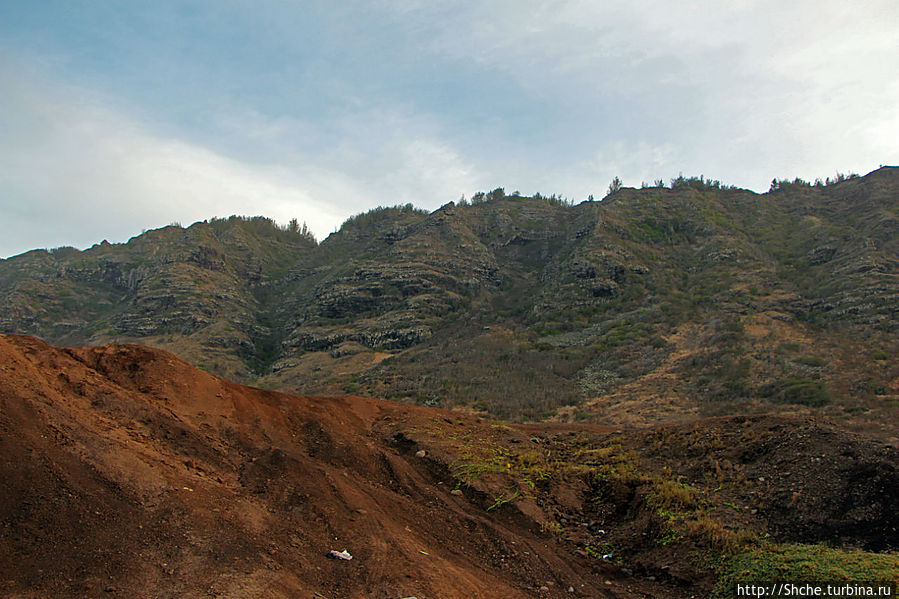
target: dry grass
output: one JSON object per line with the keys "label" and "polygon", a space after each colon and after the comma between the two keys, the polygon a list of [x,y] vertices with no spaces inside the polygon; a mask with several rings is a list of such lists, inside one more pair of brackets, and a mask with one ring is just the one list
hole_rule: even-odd
{"label": "dry grass", "polygon": [[751,531],[745,530],[737,530],[729,528],[719,520],[707,514],[703,514],[686,521],[686,533],[687,537],[701,543],[706,544],[717,550],[730,552],[742,550],[757,542],[757,535]]}
{"label": "dry grass", "polygon": [[698,493],[697,489],[685,484],[668,479],[658,479],[653,481],[653,489],[650,495],[650,503],[660,510],[677,511],[687,510],[697,507],[698,503],[697,497]]}

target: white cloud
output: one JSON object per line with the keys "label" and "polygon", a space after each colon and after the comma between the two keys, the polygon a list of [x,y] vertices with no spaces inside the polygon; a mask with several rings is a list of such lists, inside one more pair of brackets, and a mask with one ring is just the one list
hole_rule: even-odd
{"label": "white cloud", "polygon": [[101,240],[122,241],[144,229],[234,214],[264,215],[283,223],[294,217],[306,222],[317,237],[324,238],[351,214],[377,205],[410,202],[434,207],[457,196],[472,186],[471,170],[449,146],[407,127],[412,120],[369,119],[353,138],[345,134],[330,145],[297,146],[288,140],[299,131],[326,138],[326,132],[296,120],[244,114],[243,136],[269,158],[277,154],[279,160],[258,161],[239,159],[197,143],[162,134],[89,91],[46,81],[22,68],[13,73],[9,67],[0,70],[5,83],[0,122],[0,206],[5,214],[0,256],[8,256],[31,248],[64,245],[84,247]]}
{"label": "white cloud", "polygon": [[[438,8],[418,7],[418,19],[423,22],[442,16],[431,46],[432,51],[504,73],[518,83],[520,92],[571,107],[571,113],[596,129],[596,153],[605,156],[618,147],[605,130],[627,121],[632,131],[615,131],[614,137],[627,136],[629,144],[673,148],[686,174],[710,173],[731,183],[765,189],[772,176],[824,176],[839,169],[865,172],[879,164],[899,161],[899,130],[895,108],[899,103],[899,31],[899,4],[892,0],[850,3],[839,0],[768,0],[665,2],[555,0],[523,6],[512,1],[460,2]],[[403,2],[404,15],[415,11]]]}
{"label": "white cloud", "polygon": [[[513,0],[458,1],[380,0],[364,9],[383,28],[346,27],[358,35],[341,38],[342,59],[316,54],[307,39],[286,33],[299,11],[284,7],[283,30],[263,28],[277,43],[245,65],[224,50],[202,58],[172,50],[157,62],[151,45],[132,55],[127,73],[149,68],[160,82],[189,72],[191,84],[144,95],[134,78],[77,61],[78,49],[62,44],[37,72],[24,66],[42,61],[22,48],[16,60],[0,51],[0,257],[34,247],[70,244],[82,247],[102,239],[123,240],[145,228],[239,213],[305,220],[321,238],[348,216],[375,206],[409,202],[431,209],[462,194],[501,186],[526,192],[561,193],[576,199],[603,193],[613,175],[632,186],[684,172],[764,191],[772,178],[829,176],[839,170],[864,173],[882,163],[899,163],[899,32],[899,3],[889,0],[850,4],[834,0],[761,0],[660,2],[553,0],[523,4]],[[323,25],[343,33],[346,19],[363,14],[351,6],[328,16]],[[226,77],[199,99],[176,96]],[[63,83],[62,79],[103,87],[105,94]],[[237,19],[236,13],[224,10],[211,27]],[[251,93],[236,92],[244,78],[258,82]],[[284,76],[284,56],[290,56],[296,81]],[[255,79],[247,69],[270,66],[273,72]]]}
{"label": "white cloud", "polygon": [[176,221],[187,223],[217,215],[244,214],[264,214],[284,223],[294,216],[306,221],[318,234],[329,230],[342,219],[339,211],[314,198],[304,182],[280,168],[251,166],[179,139],[158,136],[146,127],[106,107],[92,104],[75,89],[36,85],[20,78],[15,86],[7,87],[0,124],[8,133],[0,144],[0,197],[8,228],[0,252],[5,255],[34,247],[69,244],[83,247],[104,238],[121,241],[147,227],[160,226]]}

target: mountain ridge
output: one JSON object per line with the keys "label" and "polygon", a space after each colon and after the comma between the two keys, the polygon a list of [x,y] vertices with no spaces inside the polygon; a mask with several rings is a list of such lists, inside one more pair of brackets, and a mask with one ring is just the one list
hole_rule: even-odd
{"label": "mountain ridge", "polygon": [[896,440],[897,431],[888,424],[899,403],[899,374],[889,356],[896,354],[899,168],[885,167],[869,174],[822,187],[783,182],[767,194],[721,187],[717,182],[683,178],[671,188],[622,189],[601,201],[570,205],[551,198],[508,196],[497,190],[471,203],[449,203],[430,213],[407,206],[377,209],[352,218],[321,243],[262,218],[230,218],[150,231],[123,244],[98,245],[88,250],[34,251],[0,262],[0,332],[32,334],[58,344],[134,341],[170,349],[194,364],[232,379],[297,392],[352,392],[446,407],[455,406],[511,419],[584,419],[623,425],[756,410],[817,411]]}

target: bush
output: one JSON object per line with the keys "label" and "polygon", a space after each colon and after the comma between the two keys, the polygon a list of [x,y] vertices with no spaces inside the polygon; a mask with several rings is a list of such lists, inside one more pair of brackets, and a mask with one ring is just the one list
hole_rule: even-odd
{"label": "bush", "polygon": [[619,177],[615,176],[610,183],[609,187],[607,191],[607,195],[611,195],[619,191],[622,186],[622,182]]}
{"label": "bush", "polygon": [[802,357],[794,358],[794,362],[807,366],[818,368],[824,367],[828,362],[824,359],[819,357],[813,356],[800,356]]}
{"label": "bush", "polygon": [[777,403],[783,403],[821,407],[829,404],[832,400],[823,382],[803,377],[795,377],[780,381],[770,383],[762,387],[761,394]]}

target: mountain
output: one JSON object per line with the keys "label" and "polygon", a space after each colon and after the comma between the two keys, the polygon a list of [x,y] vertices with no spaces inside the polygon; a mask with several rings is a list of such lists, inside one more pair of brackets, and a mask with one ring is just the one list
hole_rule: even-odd
{"label": "mountain", "polygon": [[[502,424],[457,412],[352,396],[324,397],[296,396],[238,385],[192,367],[166,351],[137,345],[56,348],[26,336],[0,336],[0,592],[9,598],[118,597],[341,598],[346,597],[493,598],[560,597],[652,598],[731,597],[736,580],[897,580],[899,538],[899,450],[888,445],[805,417],[767,415],[708,419],[629,430],[579,423]],[[330,551],[347,552],[352,560],[329,559]]]}
{"label": "mountain", "polygon": [[81,252],[71,248],[32,251],[0,262],[0,332],[28,334],[62,345],[131,341],[168,349],[197,366],[236,381],[297,393],[351,393],[466,410],[512,420],[588,421],[626,426],[741,413],[780,412],[821,415],[896,442],[899,438],[899,376],[897,322],[899,257],[899,167],[885,167],[866,175],[823,185],[778,182],[764,195],[699,178],[677,178],[670,187],[619,190],[602,200],[571,205],[554,197],[507,195],[500,189],[429,213],[411,207],[380,208],[352,218],[320,244],[300,230],[284,230],[268,219],[236,217],[150,231],[123,244],[103,243]]}

